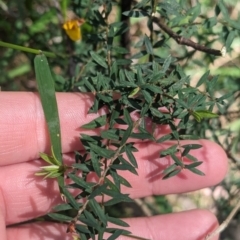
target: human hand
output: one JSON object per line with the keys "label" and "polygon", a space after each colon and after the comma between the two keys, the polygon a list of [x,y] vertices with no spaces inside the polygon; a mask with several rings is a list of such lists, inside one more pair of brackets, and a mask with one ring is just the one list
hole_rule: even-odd
{"label": "human hand", "polygon": [[[57,182],[52,179],[43,179],[34,175],[41,165],[46,165],[43,161],[39,161],[39,152],[50,152],[50,144],[40,100],[35,93],[20,93],[0,92],[0,202],[0,239],[4,240],[49,239],[71,239],[71,235],[66,233],[66,225],[42,222],[32,223],[16,226],[6,227],[38,217],[47,213],[57,204],[61,202]],[[221,181],[227,172],[227,157],[223,150],[215,143],[205,140],[195,141],[204,147],[196,150],[192,154],[204,162],[199,168],[207,175],[199,176],[187,171],[167,180],[161,180],[161,172],[170,162],[166,159],[159,159],[159,152],[164,145],[143,142],[139,142],[135,144],[139,151],[135,155],[139,165],[138,176],[123,171],[122,175],[131,183],[132,188],[123,188],[123,192],[130,193],[131,198],[136,198],[153,195],[187,192],[214,185]],[[151,217],[124,219],[131,226],[129,230],[135,235],[154,240],[202,240],[206,235],[217,227],[218,223],[214,215],[206,210],[191,210],[191,211]],[[65,161],[71,161],[73,157],[73,150],[82,149],[79,139],[80,126],[95,118],[96,114],[86,115],[92,101],[91,96],[72,93],[58,93],[57,97],[60,117],[63,153]],[[122,240],[131,238],[118,237]],[[83,130],[86,134],[91,132]],[[161,129],[161,135],[165,130]]]}

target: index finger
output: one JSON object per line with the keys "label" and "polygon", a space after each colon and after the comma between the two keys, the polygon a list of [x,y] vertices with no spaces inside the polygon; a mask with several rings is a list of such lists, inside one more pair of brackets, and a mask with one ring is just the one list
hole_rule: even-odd
{"label": "index finger", "polygon": [[[46,124],[40,100],[36,93],[28,92],[0,92],[0,116],[0,165],[5,165],[22,162],[38,158],[39,156],[39,152],[44,152],[49,151],[49,138]],[[97,117],[100,114],[86,114],[91,104],[92,100],[92,96],[88,94],[76,94],[58,93],[57,98],[59,111],[59,115],[61,127],[62,147],[63,153],[69,152],[73,150],[81,149],[81,145],[79,139],[79,132],[80,126]]]}
{"label": "index finger", "polygon": [[[49,152],[50,148],[50,144],[47,127],[45,120],[44,115],[39,97],[36,93],[28,92],[0,92],[0,166],[28,161],[39,158],[39,152]],[[56,93],[57,98],[61,130],[62,150],[63,153],[71,152],[74,150],[81,150],[83,147],[79,139],[81,133],[93,133],[92,130],[84,130],[79,127],[83,125],[103,114],[106,113],[106,109],[102,108],[97,114],[88,114],[88,111],[93,102],[93,95],[89,94],[71,93]],[[166,126],[161,126],[157,132],[166,133]],[[95,129],[94,134],[100,134],[101,129]]]}

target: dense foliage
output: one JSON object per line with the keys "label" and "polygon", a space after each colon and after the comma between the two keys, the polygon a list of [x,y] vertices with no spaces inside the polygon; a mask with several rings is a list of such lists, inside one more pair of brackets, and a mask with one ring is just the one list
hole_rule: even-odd
{"label": "dense foliage", "polygon": [[[94,102],[88,113],[95,113],[104,106],[107,113],[81,127],[85,129],[102,128],[101,134],[92,135],[80,134],[80,140],[84,146],[85,152],[76,152],[74,165],[65,165],[59,162],[59,152],[54,147],[54,138],[51,139],[53,147],[52,157],[42,153],[41,157],[54,167],[42,169],[40,173],[48,177],[68,177],[73,182],[65,186],[59,179],[60,190],[68,202],[55,207],[54,212],[48,215],[54,219],[68,223],[68,232],[79,234],[80,239],[94,239],[95,234],[101,240],[105,231],[111,233],[109,240],[130,232],[116,228],[109,228],[106,223],[111,222],[120,226],[128,226],[125,222],[110,215],[105,209],[120,202],[131,202],[129,195],[121,193],[121,185],[131,187],[130,183],[119,174],[120,171],[129,171],[133,174],[137,174],[137,162],[133,153],[139,150],[134,146],[133,139],[147,140],[159,144],[175,139],[175,144],[160,152],[159,157],[171,158],[171,162],[161,174],[163,179],[175,176],[184,169],[200,175],[205,175],[197,168],[203,162],[192,155],[193,150],[202,146],[195,144],[181,145],[180,139],[190,139],[209,138],[215,140],[225,148],[233,165],[233,170],[240,167],[236,154],[239,149],[239,134],[234,135],[231,129],[239,129],[239,121],[234,121],[235,115],[239,116],[239,100],[239,84],[236,80],[240,75],[235,64],[239,65],[239,53],[234,50],[239,45],[240,23],[239,15],[234,12],[234,8],[223,1],[205,1],[201,4],[194,1],[181,0],[177,1],[172,0],[160,1],[155,0],[129,1],[88,0],[80,1],[75,0],[51,4],[38,1],[26,1],[25,5],[14,0],[7,5],[7,9],[1,8],[2,18],[11,19],[4,26],[1,18],[1,33],[8,33],[12,27],[15,31],[14,35],[4,34],[2,40],[27,47],[53,52],[57,57],[49,60],[56,89],[60,91],[77,91],[94,94]],[[10,48],[1,52],[2,57],[1,66],[7,69],[0,82],[3,89],[14,89],[18,88],[31,90],[37,87],[28,80],[32,76],[31,65],[33,58],[31,54],[16,54],[15,50]],[[47,59],[40,54],[35,61],[36,77],[52,79],[50,72],[40,71],[39,68],[47,69]],[[64,31],[62,23],[78,20],[80,32],[73,32],[80,38],[75,42],[71,32]],[[170,129],[169,134],[159,137],[155,131],[158,125],[167,125]],[[239,180],[230,177],[225,183],[225,187],[230,194],[232,186],[239,186]],[[214,67],[225,55],[234,56],[235,61],[230,60]],[[98,177],[95,183],[87,181],[88,176],[94,172]],[[70,189],[79,189],[79,194],[72,196]],[[152,122],[151,130],[146,125],[150,118]],[[67,19],[69,9],[74,17]],[[21,84],[11,81],[17,77]],[[109,201],[104,201],[105,194],[109,197]],[[100,197],[102,201],[96,201],[96,197]],[[18,59],[22,64],[16,65]],[[226,128],[227,123],[230,127]]]}

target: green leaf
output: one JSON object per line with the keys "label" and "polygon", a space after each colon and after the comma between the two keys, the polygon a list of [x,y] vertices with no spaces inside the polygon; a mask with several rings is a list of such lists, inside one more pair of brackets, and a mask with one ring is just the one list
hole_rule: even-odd
{"label": "green leaf", "polygon": [[120,189],[120,175],[118,175],[115,169],[110,169],[110,174],[112,177],[115,184],[118,189]]}
{"label": "green leaf", "polygon": [[111,165],[112,170],[113,169],[120,170],[127,170],[131,172],[136,175],[137,175],[137,172],[133,166],[128,163],[124,163],[122,164],[115,164]]}
{"label": "green leaf", "polygon": [[164,157],[171,154],[175,154],[177,151],[177,149],[178,145],[176,144],[172,146],[165,150],[161,151],[160,156],[160,157]]}
{"label": "green leaf", "polygon": [[152,98],[153,98],[152,94],[151,94],[146,90],[142,90],[141,92],[145,100],[148,104],[151,104],[152,102]]}
{"label": "green leaf", "polygon": [[126,145],[124,149],[125,149],[126,153],[127,156],[129,160],[135,168],[138,168],[138,165],[136,160],[131,150],[131,146],[127,145]]}
{"label": "green leaf", "polygon": [[144,84],[145,82],[143,78],[143,74],[142,70],[140,66],[137,66],[137,79],[140,84]]}
{"label": "green leaf", "polygon": [[199,80],[196,86],[197,87],[199,87],[200,86],[208,80],[208,78],[210,71],[207,71],[207,72],[203,74],[201,78]]}
{"label": "green leaf", "polygon": [[179,138],[182,140],[196,140],[200,139],[199,136],[194,135],[190,135],[186,134],[187,135],[179,135]]}
{"label": "green leaf", "polygon": [[198,110],[196,111],[192,111],[191,113],[195,119],[199,122],[203,119],[205,118],[209,119],[207,118],[214,118],[218,117],[218,115],[207,110]]}
{"label": "green leaf", "polygon": [[129,71],[125,69],[124,70],[125,75],[129,82],[134,83],[134,87],[138,87],[137,86],[134,82],[135,82],[135,77],[133,72],[131,71]]}
{"label": "green leaf", "polygon": [[170,154],[171,157],[176,164],[177,165],[182,167],[183,169],[184,165],[183,162],[174,154]]}
{"label": "green leaf", "polygon": [[201,176],[205,176],[205,174],[201,171],[200,170],[193,167],[191,168],[189,168],[187,169],[194,173]]}
{"label": "green leaf", "polygon": [[216,99],[218,103],[219,101],[220,103],[224,100],[230,98],[233,94],[234,93],[230,92],[226,94],[221,97]]}
{"label": "green leaf", "polygon": [[[134,238],[138,238],[136,239],[140,238],[133,235],[130,235],[132,233],[130,231],[124,230],[123,229],[122,235],[127,236],[129,235]],[[105,231],[109,233],[113,233],[115,231],[120,229],[117,228],[106,228]],[[151,239],[147,239],[143,238],[142,240],[149,240]]]}
{"label": "green leaf", "polygon": [[94,189],[89,196],[88,199],[92,199],[96,197],[97,196],[101,196],[104,192],[105,188],[106,190],[107,185],[106,183],[100,186],[94,187]]}
{"label": "green leaf", "polygon": [[191,10],[187,12],[188,15],[191,14],[191,18],[189,20],[191,23],[195,21],[194,20],[201,14],[201,4],[197,3],[197,5],[190,9]]}
{"label": "green leaf", "polygon": [[101,177],[101,170],[102,172],[100,165],[99,157],[98,156],[95,152],[90,150],[90,155],[92,163],[94,170],[98,176],[99,177]]}
{"label": "green leaf", "polygon": [[105,125],[106,125],[107,121],[107,115],[102,115],[104,116],[101,116],[93,120],[88,123],[81,126],[81,128],[88,129],[93,129],[101,127]]}
{"label": "green leaf", "polygon": [[85,182],[82,178],[70,173],[69,172],[68,177],[73,180],[74,184],[75,183],[84,189],[87,188],[89,188],[89,184]]}
{"label": "green leaf", "polygon": [[117,60],[116,61],[117,65],[121,66],[122,65],[131,65],[132,64],[132,60],[128,59],[119,59]]}
{"label": "green leaf", "polygon": [[45,161],[51,165],[58,165],[59,167],[59,162],[55,159],[53,159],[55,158],[44,153],[39,153],[40,157]]}
{"label": "green leaf", "polygon": [[87,143],[89,144],[89,148],[95,153],[99,156],[101,156],[105,158],[109,159],[113,156],[115,152],[112,150],[104,148],[92,143]]}
{"label": "green leaf", "polygon": [[120,194],[122,195],[117,197],[119,198],[114,198],[104,203],[104,206],[109,206],[122,202],[133,202],[133,200],[127,196],[129,195],[127,194]]}
{"label": "green leaf", "polygon": [[134,97],[141,89],[138,87],[136,88],[134,88],[128,96],[130,98]]}
{"label": "green leaf", "polygon": [[121,229],[117,229],[119,230],[115,230],[114,233],[106,240],[113,240],[118,239],[118,238],[123,232],[123,230]]}
{"label": "green leaf", "polygon": [[139,125],[138,130],[141,132],[137,133],[132,133],[131,136],[132,138],[141,139],[146,139],[144,140],[148,139],[154,141],[155,141],[155,139],[152,134],[148,132],[145,128],[145,126],[141,127]]}
{"label": "green leaf", "polygon": [[99,55],[93,51],[91,51],[90,54],[94,61],[98,64],[104,68],[106,68],[107,70],[108,67],[105,59],[103,58]]}
{"label": "green leaf", "polygon": [[135,168],[127,161],[120,155],[118,158],[118,160],[122,163],[120,164],[113,164],[109,167],[111,168],[119,170],[127,170],[137,175],[137,172]]}
{"label": "green leaf", "polygon": [[95,218],[90,212],[85,209],[83,212],[84,216],[82,215],[78,218],[79,220],[80,221],[88,226],[92,227],[96,229],[100,228],[99,227],[97,219],[95,219]]}
{"label": "green leaf", "polygon": [[159,143],[161,143],[172,139],[172,134],[168,134],[164,135],[164,136],[159,138],[156,142]]}
{"label": "green leaf", "polygon": [[144,139],[148,139],[154,141],[155,140],[152,135],[153,134],[147,133],[132,133],[131,136],[131,138],[139,139],[143,140]]}
{"label": "green leaf", "polygon": [[110,130],[101,131],[101,133],[100,133],[102,138],[105,139],[113,140],[117,141],[119,140],[120,130],[118,129],[108,129]]}
{"label": "green leaf", "polygon": [[62,158],[61,139],[60,128],[59,117],[56,98],[55,93],[55,88],[54,83],[47,59],[44,55],[41,54],[36,56],[34,60],[34,64],[38,89],[40,96],[41,101],[49,132],[52,148],[57,160],[62,164]]}
{"label": "green leaf", "polygon": [[83,171],[84,172],[90,172],[90,171],[86,164],[75,163],[71,165],[73,166],[71,167],[76,168]]}
{"label": "green leaf", "polygon": [[201,122],[202,119],[200,115],[197,113],[193,111],[194,112],[191,112],[192,115],[197,122]]}
{"label": "green leaf", "polygon": [[[83,233],[90,233],[90,232],[87,228],[86,226],[80,224],[76,224],[75,227],[78,232]],[[82,237],[79,239],[83,240]]]}
{"label": "green leaf", "polygon": [[173,171],[177,169],[179,169],[176,164],[177,163],[175,163],[171,165],[165,169],[164,168],[163,174],[166,175],[167,175]]}
{"label": "green leaf", "polygon": [[202,145],[196,144],[189,144],[181,146],[185,149],[184,150],[182,153],[182,156],[186,156],[190,151],[190,150],[194,149],[198,149],[202,147]]}
{"label": "green leaf", "polygon": [[124,72],[123,68],[122,70],[121,68],[119,71],[119,83],[126,82],[126,78]]}
{"label": "green leaf", "polygon": [[49,213],[48,216],[55,220],[62,222],[68,222],[72,221],[72,217],[67,216],[62,214],[56,213]]}
{"label": "green leaf", "polygon": [[165,73],[168,69],[171,63],[172,59],[171,55],[169,55],[165,60],[163,66],[162,67],[162,71]]}
{"label": "green leaf", "polygon": [[181,169],[179,168],[177,169],[176,169],[167,174],[163,177],[163,181],[164,180],[177,175],[177,174],[181,172]]}
{"label": "green leaf", "polygon": [[117,46],[113,46],[112,49],[114,51],[116,51],[116,53],[121,54],[128,54],[129,52],[126,48]]}
{"label": "green leaf", "polygon": [[225,45],[227,52],[231,51],[230,50],[231,45],[234,39],[235,39],[235,34],[236,36],[235,31],[230,31],[227,37]]}
{"label": "green leaf", "polygon": [[198,144],[189,144],[185,145],[180,146],[184,148],[197,149],[202,148],[202,145]]}
{"label": "green leaf", "polygon": [[133,127],[133,125],[130,126],[125,130],[120,144],[123,145],[125,144],[132,133]]}
{"label": "green leaf", "polygon": [[106,180],[104,180],[107,185],[108,185],[109,189],[115,191],[119,192],[119,189],[118,188],[112,181],[107,178],[104,179]]}
{"label": "green leaf", "polygon": [[120,183],[121,184],[127,187],[132,187],[130,183],[124,178],[122,176],[118,175],[118,176]]}
{"label": "green leaf", "polygon": [[193,162],[195,163],[185,165],[185,168],[188,169],[189,169],[197,167],[203,163],[204,162],[199,161],[197,162]]}
{"label": "green leaf", "polygon": [[118,218],[111,217],[107,215],[107,220],[112,223],[123,227],[129,227],[129,224]]}
{"label": "green leaf", "polygon": [[69,191],[64,187],[63,189],[62,187],[62,191],[65,196],[69,202],[73,207],[73,208],[77,210],[79,209],[79,205],[76,201],[75,199]]}
{"label": "green leaf", "polygon": [[164,116],[161,112],[160,110],[150,107],[150,110],[153,116],[155,116],[161,118]]}
{"label": "green leaf", "polygon": [[[156,93],[160,93],[161,95],[162,91],[162,90],[159,86],[150,84],[143,84],[145,85],[141,85],[141,89],[146,89],[150,91],[151,92]],[[156,73],[156,75],[153,75],[158,78],[158,81],[160,76],[159,74],[160,73]],[[151,77],[151,81],[154,81],[153,77]]]}
{"label": "green leaf", "polygon": [[[59,211],[63,211],[72,209],[72,206],[70,204],[66,203],[62,204],[60,204],[56,206],[53,207],[53,210],[57,212]],[[81,204],[78,205],[81,206]]]}
{"label": "green leaf", "polygon": [[116,191],[114,191],[110,189],[105,188],[104,190],[103,188],[103,193],[113,198],[121,198],[123,194],[118,190]]}
{"label": "green leaf", "polygon": [[187,147],[186,147],[182,153],[181,156],[184,157],[185,156],[190,152],[191,148]]}
{"label": "green leaf", "polygon": [[224,2],[222,1],[224,0],[218,0],[217,6],[218,6],[221,11],[221,14],[222,12],[224,19],[225,17],[225,21],[226,21],[230,18],[229,17],[228,11]]}
{"label": "green leaf", "polygon": [[132,119],[128,110],[129,109],[124,108],[123,110],[124,120],[128,125],[132,127],[133,123]]}
{"label": "green leaf", "polygon": [[104,211],[100,206],[95,199],[91,199],[90,201],[89,199],[89,206],[96,215],[97,215],[104,225],[108,224],[107,223],[107,219],[105,215]]}
{"label": "green leaf", "polygon": [[[62,164],[62,154],[61,141],[60,124],[58,111],[56,98],[55,93],[55,88],[54,83],[47,59],[44,55],[40,54],[34,58],[34,66],[36,75],[36,79],[43,109],[45,118],[47,123],[48,131],[50,136],[50,140],[52,147],[52,152],[54,153],[55,157],[60,164]],[[62,186],[64,186],[64,179],[60,174],[59,176],[55,175],[58,179],[58,183],[61,194],[62,192]]]}
{"label": "green leaf", "polygon": [[194,162],[198,162],[198,159],[190,154],[186,154],[186,157],[190,160]]}
{"label": "green leaf", "polygon": [[152,56],[153,54],[153,50],[152,45],[150,41],[148,36],[146,35],[145,34],[144,39],[145,45],[147,53],[151,54]]}

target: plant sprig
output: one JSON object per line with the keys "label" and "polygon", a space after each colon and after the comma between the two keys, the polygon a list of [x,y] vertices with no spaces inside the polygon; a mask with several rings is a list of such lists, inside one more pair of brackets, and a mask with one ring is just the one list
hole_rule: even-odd
{"label": "plant sprig", "polygon": [[[38,174],[47,177],[56,177],[60,174],[69,179],[70,183],[60,186],[66,202],[55,207],[55,212],[48,215],[54,219],[68,223],[67,231],[81,239],[104,239],[104,233],[110,233],[108,240],[116,239],[121,235],[130,235],[130,232],[119,228],[112,228],[108,226],[109,222],[122,227],[129,226],[125,221],[109,216],[104,207],[121,202],[131,202],[129,195],[121,193],[121,186],[131,187],[130,183],[121,176],[121,171],[129,171],[136,175],[138,165],[134,153],[138,150],[132,141],[137,139],[152,142],[164,146],[165,142],[176,141],[173,145],[159,152],[159,158],[170,158],[172,162],[167,168],[162,170],[162,178],[167,179],[175,176],[185,170],[202,176],[205,174],[197,168],[203,163],[192,155],[192,151],[202,146],[192,143],[182,145],[181,139],[198,139],[197,135],[186,133],[192,126],[191,119],[193,118],[199,122],[205,121],[218,116],[211,112],[215,106],[223,105],[225,97],[215,98],[213,89],[217,79],[216,77],[208,81],[209,72],[205,73],[198,81],[197,86],[206,84],[206,91],[201,91],[191,86],[190,77],[185,74],[176,57],[171,54],[162,58],[157,53],[158,49],[167,44],[167,39],[158,40],[158,32],[153,26],[154,14],[158,12],[164,15],[163,9],[170,11],[169,6],[155,1],[141,1],[133,5],[131,10],[123,13],[128,17],[147,17],[149,21],[148,27],[150,32],[150,37],[144,35],[136,45],[136,52],[132,54],[117,40],[124,32],[128,31],[128,26],[121,22],[109,23],[109,15],[112,11],[113,5],[112,1],[98,0],[92,9],[88,9],[87,21],[94,26],[94,31],[86,36],[88,44],[88,53],[82,58],[84,69],[77,73],[75,85],[82,93],[91,92],[94,96],[94,101],[88,113],[97,113],[101,108],[105,108],[106,114],[98,117],[80,128],[85,129],[93,129],[100,128],[100,135],[94,135],[80,134],[80,140],[84,148],[83,152],[75,152],[75,163],[68,165],[58,164],[59,159],[53,155],[57,152],[52,151],[52,156],[41,154],[42,158],[54,166],[44,167]],[[171,132],[163,136],[158,136],[156,129],[162,125],[168,125]],[[149,118],[152,123],[152,130],[147,127]],[[200,13],[196,10],[198,14],[191,12],[192,19]],[[128,59],[124,58],[127,54],[132,56]],[[73,196],[72,189],[77,190]],[[95,178],[90,177],[94,174]]]}

